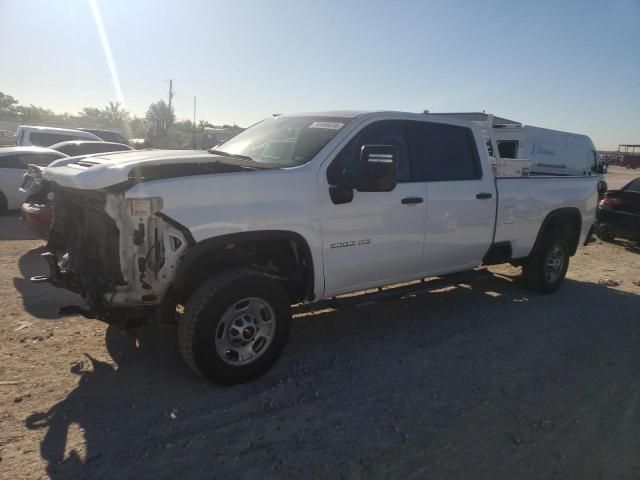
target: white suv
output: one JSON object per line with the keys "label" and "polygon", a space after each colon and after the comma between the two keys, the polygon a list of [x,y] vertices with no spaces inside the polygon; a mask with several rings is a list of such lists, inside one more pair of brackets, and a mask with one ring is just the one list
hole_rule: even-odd
{"label": "white suv", "polygon": [[37,126],[19,126],[16,132],[17,136],[16,146],[33,146],[48,147],[60,142],[76,140],[83,140],[102,141],[99,137],[91,133],[79,130]]}
{"label": "white suv", "polygon": [[5,211],[19,208],[27,195],[19,190],[28,166],[30,164],[45,166],[58,159],[68,157],[63,153],[45,148],[35,147],[8,147],[0,149],[0,214]]}

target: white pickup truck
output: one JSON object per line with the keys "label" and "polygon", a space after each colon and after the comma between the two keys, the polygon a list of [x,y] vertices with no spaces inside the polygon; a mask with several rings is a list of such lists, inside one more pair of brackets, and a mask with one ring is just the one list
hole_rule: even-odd
{"label": "white pickup truck", "polygon": [[509,262],[522,267],[525,281],[533,289],[549,294],[561,286],[571,257],[590,234],[597,202],[596,177],[544,177],[494,178],[481,130],[474,123],[437,116],[392,112],[332,112],[279,116],[266,119],[211,151],[140,151],[72,158],[56,162],[43,173],[53,186],[55,219],[45,255],[51,274],[35,278],[82,294],[89,306],[65,309],[119,325],[132,325],[143,319],[178,322],[179,345],[186,362],[199,374],[215,383],[232,384],[251,380],[269,369],[281,354],[290,331],[291,305],[331,299],[350,292],[469,271],[483,265]]}

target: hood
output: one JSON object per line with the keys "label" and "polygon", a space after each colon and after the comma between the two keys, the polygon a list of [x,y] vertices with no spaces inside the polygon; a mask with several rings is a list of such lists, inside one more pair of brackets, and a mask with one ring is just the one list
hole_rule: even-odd
{"label": "hood", "polygon": [[137,182],[185,176],[201,175],[250,171],[265,168],[265,165],[258,165],[251,161],[212,154],[205,151],[163,150],[138,150],[73,157],[56,161],[42,172],[43,177],[63,187],[78,189],[103,189],[130,181]]}

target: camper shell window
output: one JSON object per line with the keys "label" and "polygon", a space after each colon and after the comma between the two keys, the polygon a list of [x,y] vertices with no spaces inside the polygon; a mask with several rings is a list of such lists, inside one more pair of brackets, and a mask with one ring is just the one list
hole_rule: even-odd
{"label": "camper shell window", "polygon": [[498,149],[501,158],[508,158],[513,159],[517,158],[518,145],[518,141],[509,140],[509,141],[497,141]]}

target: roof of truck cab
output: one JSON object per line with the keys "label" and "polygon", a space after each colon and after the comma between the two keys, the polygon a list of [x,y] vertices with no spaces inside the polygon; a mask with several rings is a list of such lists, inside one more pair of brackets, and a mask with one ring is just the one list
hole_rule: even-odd
{"label": "roof of truck cab", "polygon": [[289,117],[324,117],[333,118],[331,117],[340,118],[354,118],[360,115],[373,112],[369,111],[349,110],[337,111],[331,111],[309,112],[279,114],[276,116]]}

